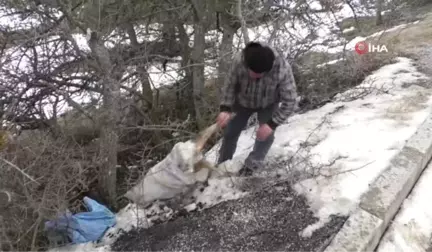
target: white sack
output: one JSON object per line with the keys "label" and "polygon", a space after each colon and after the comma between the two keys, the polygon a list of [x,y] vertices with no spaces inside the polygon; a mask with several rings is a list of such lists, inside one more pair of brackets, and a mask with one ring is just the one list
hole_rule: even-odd
{"label": "white sack", "polygon": [[[170,199],[183,192],[191,185],[195,184],[197,182],[198,174],[193,173],[193,164],[202,158],[201,153],[199,156],[195,156],[195,143],[191,141],[181,142],[176,144],[166,158],[151,168],[143,179],[135,186],[128,191],[124,196],[138,204],[145,205],[155,200],[162,199]],[[202,174],[198,175],[202,178]]]}

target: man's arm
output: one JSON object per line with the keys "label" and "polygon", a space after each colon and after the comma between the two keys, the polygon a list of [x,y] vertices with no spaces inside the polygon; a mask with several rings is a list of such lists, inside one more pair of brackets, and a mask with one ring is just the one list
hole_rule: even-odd
{"label": "man's arm", "polygon": [[297,93],[296,86],[291,66],[285,62],[284,67],[280,70],[284,72],[280,81],[279,86],[279,91],[281,99],[281,106],[273,113],[273,117],[267,124],[274,130],[281,124],[285,122],[285,121],[294,111],[296,103]]}
{"label": "man's arm", "polygon": [[232,112],[232,108],[235,101],[235,87],[238,81],[238,74],[237,74],[240,61],[240,55],[236,55],[232,63],[227,77],[224,82],[224,85],[222,89],[222,95],[220,105],[220,111],[223,112]]}

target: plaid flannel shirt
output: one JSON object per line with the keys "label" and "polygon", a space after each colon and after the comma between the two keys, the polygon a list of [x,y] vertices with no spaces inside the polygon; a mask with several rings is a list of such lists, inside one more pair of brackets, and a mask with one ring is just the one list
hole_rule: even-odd
{"label": "plaid flannel shirt", "polygon": [[254,80],[249,77],[248,70],[243,62],[243,56],[241,53],[234,58],[230,71],[225,81],[222,93],[222,97],[219,110],[231,112],[236,103],[246,108],[253,109],[261,109],[274,104],[280,103],[278,108],[274,112],[271,119],[267,124],[274,129],[285,121],[293,112],[295,107],[297,94],[295,81],[293,76],[292,69],[288,62],[278,53],[273,48],[276,58],[272,70],[268,72],[260,79]]}

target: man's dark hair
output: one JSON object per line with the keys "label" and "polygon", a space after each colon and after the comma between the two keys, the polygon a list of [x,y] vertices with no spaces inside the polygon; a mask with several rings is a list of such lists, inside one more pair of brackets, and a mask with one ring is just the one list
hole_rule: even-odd
{"label": "man's dark hair", "polygon": [[270,71],[272,69],[275,58],[273,51],[269,47],[263,46],[261,44],[254,42],[248,43],[243,51],[245,64],[251,70],[256,73],[261,73]]}

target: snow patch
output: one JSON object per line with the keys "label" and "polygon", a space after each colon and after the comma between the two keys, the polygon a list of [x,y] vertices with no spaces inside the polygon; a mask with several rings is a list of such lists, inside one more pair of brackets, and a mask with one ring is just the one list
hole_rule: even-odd
{"label": "snow patch", "polygon": [[36,18],[35,15],[30,15],[25,18],[22,17],[16,9],[7,9],[3,7],[3,8],[0,9],[0,27],[3,29],[12,30],[17,27],[19,27],[25,29],[30,29],[35,27],[41,24],[41,21]]}
{"label": "snow patch", "polygon": [[[320,219],[319,223],[307,229],[303,235],[311,235],[311,229],[322,227],[329,219],[329,215],[347,215],[357,206],[360,196],[369,189],[369,185],[385,168],[391,159],[403,146],[406,140],[412,135],[427,116],[432,106],[431,91],[417,86],[413,86],[403,89],[402,84],[415,82],[426,77],[416,71],[411,60],[404,58],[398,58],[399,62],[391,65],[384,66],[366,79],[362,85],[371,87],[371,79],[375,80],[373,85],[386,86],[388,93],[378,93],[374,92],[361,100],[357,100],[350,102],[336,102],[345,108],[333,115],[330,123],[333,130],[327,134],[326,138],[312,149],[314,163],[334,163],[322,171],[327,176],[322,176],[316,179],[312,178],[298,183],[294,188],[299,192],[305,194],[310,202],[312,208]],[[419,99],[416,104],[411,102],[411,97],[417,97],[421,92],[426,93],[423,99]]]}
{"label": "snow patch", "polygon": [[87,39],[85,35],[84,34],[76,33],[77,34],[72,34],[73,39],[75,40],[79,48],[80,49],[85,52],[88,53],[90,53],[91,50],[89,46],[88,45]]}
{"label": "snow patch", "polygon": [[50,252],[110,252],[111,250],[110,246],[108,245],[97,245],[96,243],[90,242],[89,243],[70,245],[62,247],[51,249],[47,251]]}
{"label": "snow patch", "polygon": [[342,32],[344,33],[348,33],[353,31],[357,29],[353,26],[352,26],[348,28],[343,30]]}
{"label": "snow patch", "polygon": [[378,247],[377,252],[392,251],[406,251],[419,252],[428,251],[428,249],[431,245],[430,240],[432,232],[432,202],[430,199],[430,194],[432,182],[432,165],[429,165],[425,170],[409,196],[404,201],[400,210],[391,224],[388,230],[383,237]]}
{"label": "snow patch", "polygon": [[240,180],[238,178],[230,177],[225,177],[221,178],[212,178],[208,180],[209,185],[205,188],[202,192],[198,191],[195,192],[196,202],[199,202],[204,205],[203,209],[211,207],[225,201],[239,199],[247,195],[247,192],[242,192],[235,187],[236,183],[237,185]]}
{"label": "snow patch", "polygon": [[[407,26],[416,24],[419,22],[417,21],[415,22],[398,25],[388,29],[377,32],[365,37],[359,36],[356,37],[348,42],[343,40],[339,42],[343,43],[342,45],[334,46],[330,46],[320,45],[311,50],[319,52],[336,53],[340,53],[344,51],[344,49],[347,51],[354,51],[355,47],[357,43],[365,41],[365,40],[381,36],[385,33],[393,32],[407,27]],[[343,44],[345,44],[346,43],[345,47]]]}
{"label": "snow patch", "polygon": [[385,33],[391,32],[405,28],[409,25],[416,24],[415,22],[412,22],[410,23],[398,25],[388,29],[377,32],[369,36],[368,37],[368,38],[372,38],[375,37],[380,36]]}
{"label": "snow patch", "polygon": [[334,60],[321,64],[317,65],[317,68],[320,68],[327,65],[332,65],[337,63],[343,60],[343,58],[341,58],[339,59]]}

